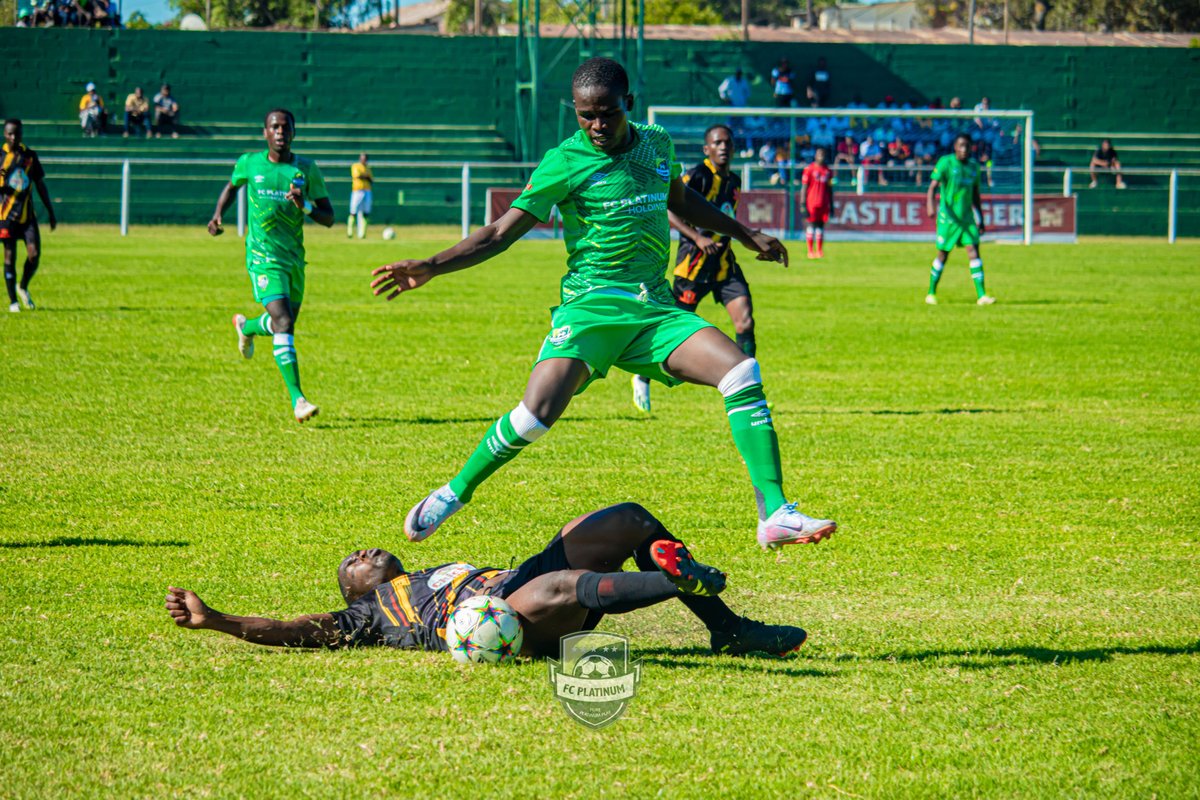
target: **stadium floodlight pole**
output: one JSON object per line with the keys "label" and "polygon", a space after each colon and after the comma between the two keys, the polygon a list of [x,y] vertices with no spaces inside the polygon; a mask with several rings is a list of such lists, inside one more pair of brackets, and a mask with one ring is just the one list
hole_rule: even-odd
{"label": "stadium floodlight pole", "polygon": [[970,0],[968,14],[968,43],[972,45],[976,42],[974,37],[975,27],[976,0]]}
{"label": "stadium floodlight pole", "polygon": [[1178,178],[1178,170],[1174,169],[1170,172],[1169,181],[1168,210],[1168,242],[1174,244],[1176,241]]}
{"label": "stadium floodlight pole", "polygon": [[120,233],[123,237],[128,235],[130,195],[130,187],[131,167],[130,162],[127,158],[122,164],[121,191],[120,222]]}

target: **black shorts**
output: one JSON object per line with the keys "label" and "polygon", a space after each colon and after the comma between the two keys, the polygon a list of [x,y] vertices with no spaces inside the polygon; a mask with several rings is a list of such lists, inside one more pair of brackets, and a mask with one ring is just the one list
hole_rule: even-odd
{"label": "black shorts", "polygon": [[31,247],[40,248],[40,233],[36,218],[31,217],[27,223],[8,223],[0,222],[0,241],[7,247],[11,241],[14,247],[17,241],[24,241],[27,249]]}
{"label": "black shorts", "polygon": [[676,299],[676,305],[693,311],[705,296],[712,293],[715,302],[724,305],[737,298],[742,297],[750,298],[751,294],[746,280],[739,265],[735,262],[731,266],[725,280],[700,282],[676,276],[673,286],[673,293]]}
{"label": "black shorts", "polygon": [[502,584],[498,592],[500,598],[506,598],[536,578],[549,573],[571,569],[566,556],[562,534],[558,533],[541,552],[529,558],[519,565]]}

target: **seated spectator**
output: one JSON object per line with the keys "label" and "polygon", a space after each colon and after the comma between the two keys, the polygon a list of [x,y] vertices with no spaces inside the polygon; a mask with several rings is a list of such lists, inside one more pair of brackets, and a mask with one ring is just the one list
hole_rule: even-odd
{"label": "seated spectator", "polygon": [[[881,164],[883,160],[882,149],[869,134],[863,141],[859,148],[859,163],[867,169],[867,179],[869,180],[870,167]],[[880,185],[886,186],[888,183],[882,169],[878,169],[878,181]]]}
{"label": "seated spectator", "polygon": [[127,138],[135,129],[144,130],[146,138],[150,138],[152,134],[149,111],[149,101],[145,97],[141,87],[136,87],[133,93],[127,96],[125,103],[125,120],[123,136]]}
{"label": "seated spectator", "polygon": [[911,148],[899,136],[895,136],[887,147],[887,157],[886,162],[889,167],[896,167],[903,166],[909,168],[910,173],[915,164],[912,154]]}
{"label": "seated spectator", "polygon": [[79,104],[79,117],[84,136],[93,137],[103,134],[107,121],[107,115],[102,97],[98,94],[94,83],[87,83],[85,94],[81,98]]}
{"label": "seated spectator", "polygon": [[977,115],[974,121],[977,128],[981,130],[993,128],[998,124],[995,118],[988,116],[987,113],[990,109],[989,97],[983,97],[980,102],[973,108]]}
{"label": "seated spectator", "polygon": [[923,138],[915,143],[913,149],[915,172],[915,178],[917,186],[922,185],[924,174],[931,171],[936,160],[937,147],[932,138]]}
{"label": "seated spectator", "polygon": [[159,93],[153,97],[155,136],[160,139],[165,130],[169,130],[172,138],[180,138],[176,127],[178,122],[179,106],[176,100],[171,94],[171,86],[163,83]]}
{"label": "seated spectator", "polygon": [[[1017,149],[1021,148],[1023,127],[1022,123],[1017,123],[1012,134],[1012,146]],[[1032,147],[1035,160],[1040,158],[1040,144],[1035,137],[1032,142]]]}
{"label": "seated spectator", "polygon": [[852,167],[856,164],[857,158],[858,146],[851,135],[846,135],[837,145],[834,166],[845,164]]}
{"label": "seated spectator", "polygon": [[975,145],[975,157],[978,162],[984,169],[986,175],[988,188],[994,186],[992,170],[993,170],[993,153],[991,137],[983,136],[979,140]]}
{"label": "seated spectator", "polygon": [[1093,155],[1089,167],[1091,180],[1088,188],[1096,188],[1098,184],[1097,169],[1110,170],[1115,176],[1115,185],[1117,189],[1125,189],[1126,185],[1121,174],[1121,167],[1117,152],[1112,146],[1111,141],[1107,138],[1102,140],[1099,146]]}

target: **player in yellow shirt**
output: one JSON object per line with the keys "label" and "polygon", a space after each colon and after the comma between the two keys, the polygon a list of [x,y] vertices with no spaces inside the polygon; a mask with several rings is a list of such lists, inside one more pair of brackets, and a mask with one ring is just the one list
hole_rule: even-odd
{"label": "player in yellow shirt", "polygon": [[353,237],[355,219],[357,219],[358,238],[363,239],[366,233],[367,219],[371,213],[372,201],[373,173],[368,164],[368,157],[367,153],[360,153],[359,162],[351,166],[352,191],[349,214],[347,221],[347,238]]}

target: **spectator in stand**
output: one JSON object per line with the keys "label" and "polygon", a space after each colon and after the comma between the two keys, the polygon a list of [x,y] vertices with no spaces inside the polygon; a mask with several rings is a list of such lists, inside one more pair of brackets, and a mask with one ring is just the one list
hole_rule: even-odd
{"label": "spectator in stand", "polygon": [[1126,185],[1121,174],[1121,167],[1117,152],[1109,139],[1104,138],[1093,155],[1089,167],[1091,180],[1088,188],[1096,188],[1098,184],[1097,170],[1100,169],[1113,172],[1115,179],[1115,185],[1117,189],[1125,189]]}
{"label": "spectator in stand", "polygon": [[962,104],[960,98],[956,97],[952,97],[949,106],[949,110],[961,110]]}
{"label": "spectator in stand", "polygon": [[748,107],[751,93],[750,81],[745,77],[742,69],[738,68],[733,75],[727,76],[718,88],[718,94],[723,103],[735,108]]}
{"label": "spectator in stand", "polygon": [[[866,179],[869,180],[870,167],[878,165],[882,163],[882,153],[881,149],[872,136],[868,135],[863,141],[859,148],[859,162],[866,170]],[[878,172],[878,181],[881,186],[887,186],[888,182],[885,177],[881,168]]]}
{"label": "spectator in stand", "polygon": [[[718,88],[718,95],[723,103],[733,108],[743,108],[749,105],[751,90],[750,82],[744,75],[744,71],[739,67],[733,75],[727,76]],[[747,130],[749,119],[743,116],[731,116],[728,121],[732,132],[736,131],[742,141],[742,156],[750,156],[754,155],[753,141]]]}
{"label": "spectator in stand", "polygon": [[171,86],[163,83],[159,93],[154,96],[153,101],[155,115],[154,124],[156,137],[160,138],[165,130],[169,130],[172,138],[180,138],[176,127],[178,122],[179,106],[176,100],[171,94]]}
{"label": "spectator in stand", "polygon": [[980,137],[975,144],[975,157],[978,162],[985,172],[989,188],[994,186],[992,171],[993,167],[993,150],[991,137],[985,135]]}
{"label": "spectator in stand", "polygon": [[[1021,123],[1017,123],[1013,130],[1012,139],[1012,146],[1018,149],[1022,147],[1022,140],[1023,126]],[[1040,144],[1035,137],[1032,142],[1032,147],[1035,160],[1040,158]]]}
{"label": "spectator in stand", "polygon": [[815,68],[812,73],[809,84],[816,93],[818,106],[826,107],[831,105],[831,74],[824,57],[819,57]]}
{"label": "spectator in stand", "polygon": [[932,165],[936,162],[937,146],[931,137],[923,137],[915,143],[913,148],[915,175],[915,180],[917,187],[922,185],[925,172],[932,170]]}
{"label": "spectator in stand", "polygon": [[[899,135],[895,135],[887,147],[887,158],[886,162],[889,167],[904,167],[908,168],[907,174],[911,175],[912,169],[916,164],[912,156],[912,151],[908,144],[901,139]],[[896,172],[892,170],[893,179],[896,175]]]}
{"label": "spectator in stand", "polygon": [[996,119],[986,115],[990,108],[989,97],[982,97],[981,101],[973,108],[977,115],[974,121],[978,129],[985,130],[996,127],[997,123]]}
{"label": "spectator in stand", "polygon": [[144,95],[142,87],[136,87],[133,93],[127,96],[125,103],[125,120],[123,137],[128,138],[135,129],[144,130],[146,138],[150,138],[152,134],[149,111],[149,101]]}
{"label": "spectator in stand", "polygon": [[79,116],[83,135],[87,137],[95,137],[103,133],[107,122],[107,115],[102,97],[97,93],[95,84],[89,82],[86,86],[86,90],[79,103]]}
{"label": "spectator in stand", "polygon": [[853,168],[856,165],[857,159],[858,146],[851,135],[847,134],[843,138],[837,145],[836,155],[834,161],[835,168],[840,165],[846,165]]}
{"label": "spectator in stand", "polygon": [[795,103],[792,71],[788,61],[786,58],[780,60],[778,66],[772,70],[771,78],[776,107],[792,107]]}

